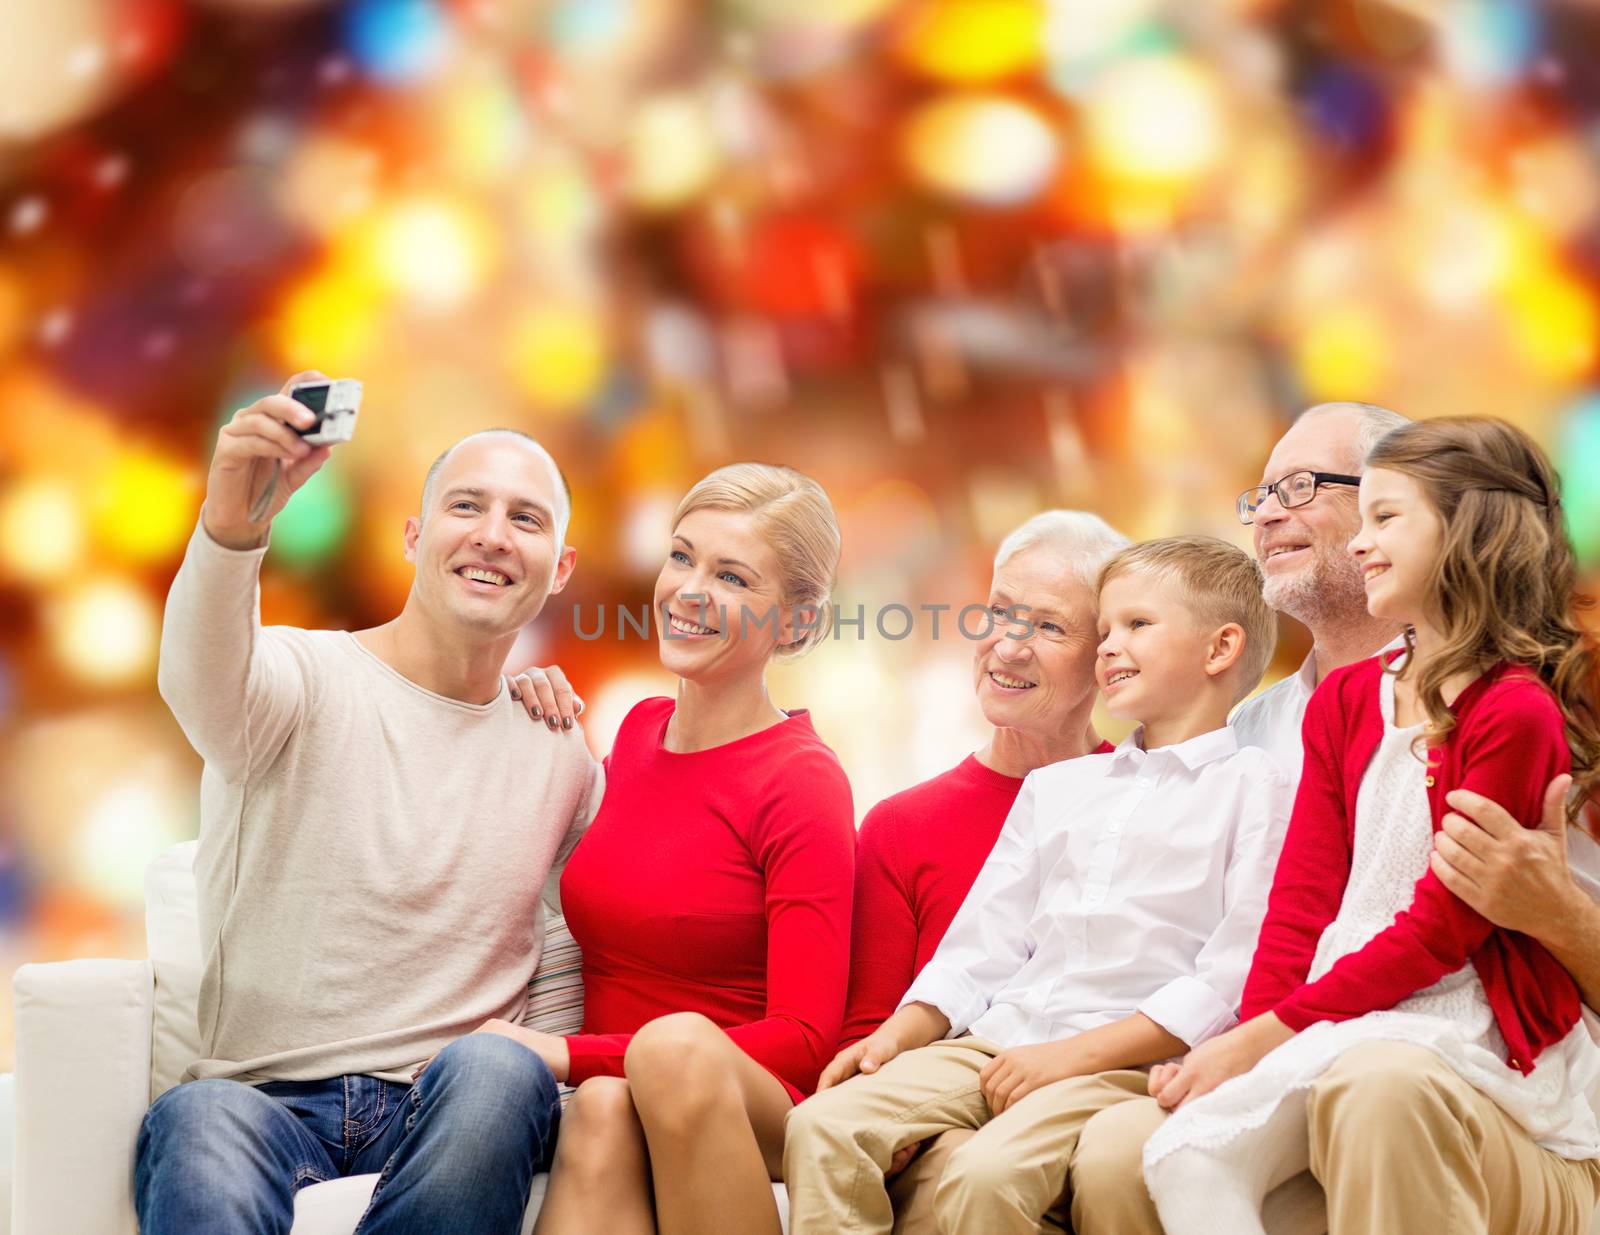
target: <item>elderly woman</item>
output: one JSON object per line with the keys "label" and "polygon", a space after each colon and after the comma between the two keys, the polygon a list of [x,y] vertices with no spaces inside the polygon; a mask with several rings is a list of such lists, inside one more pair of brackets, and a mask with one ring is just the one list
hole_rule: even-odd
{"label": "elderly woman", "polygon": [[[1094,730],[1097,574],[1104,562],[1129,543],[1094,514],[1051,510],[1029,520],[1004,539],[996,555],[989,604],[995,620],[974,651],[974,685],[981,710],[994,731],[986,745],[948,771],[886,799],[870,810],[859,831],[849,985],[841,1049],[820,1080],[823,1089],[857,1071],[876,1070],[861,1041],[893,1013],[915,976],[933,954],[993,846],[1025,776],[1038,767],[1110,748]],[[901,1171],[891,1188],[898,1232],[934,1231],[930,1197],[950,1151],[971,1133],[954,1132],[943,1135],[907,1169],[908,1150],[895,1159]]]}

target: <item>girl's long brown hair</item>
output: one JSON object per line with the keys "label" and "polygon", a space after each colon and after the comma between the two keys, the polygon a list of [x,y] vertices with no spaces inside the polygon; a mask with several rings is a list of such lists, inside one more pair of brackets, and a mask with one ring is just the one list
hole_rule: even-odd
{"label": "girl's long brown hair", "polygon": [[1436,744],[1452,732],[1455,722],[1442,697],[1443,682],[1458,673],[1479,673],[1504,660],[1528,666],[1550,687],[1562,711],[1578,794],[1569,799],[1568,819],[1575,822],[1583,801],[1600,788],[1600,647],[1578,622],[1576,614],[1594,603],[1576,592],[1577,566],[1565,527],[1556,475],[1543,451],[1520,429],[1494,418],[1447,417],[1412,423],[1388,433],[1368,453],[1365,465],[1403,472],[1421,485],[1444,522],[1442,549],[1430,581],[1444,643],[1415,679],[1418,698],[1433,727],[1429,735]]}

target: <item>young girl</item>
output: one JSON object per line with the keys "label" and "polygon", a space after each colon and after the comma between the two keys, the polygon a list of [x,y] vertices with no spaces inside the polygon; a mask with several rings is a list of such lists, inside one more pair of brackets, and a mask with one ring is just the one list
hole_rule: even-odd
{"label": "young girl", "polygon": [[1518,1122],[1539,1145],[1572,1163],[1600,1156],[1600,1132],[1584,1092],[1600,1073],[1600,1054],[1581,1022],[1577,986],[1552,957],[1527,936],[1497,929],[1445,889],[1428,867],[1447,793],[1462,787],[1496,798],[1528,824],[1539,819],[1544,786],[1571,766],[1581,801],[1600,781],[1596,648],[1571,619],[1575,570],[1550,463],[1522,432],[1498,420],[1454,418],[1412,424],[1390,433],[1369,454],[1360,488],[1362,529],[1349,548],[1363,567],[1370,613],[1408,626],[1407,649],[1334,672],[1312,697],[1304,723],[1305,770],[1241,1009],[1243,1024],[1151,1075],[1151,1092],[1174,1113],[1145,1145],[1146,1179],[1168,1232],[1260,1232],[1260,1201],[1274,1186],[1308,1167],[1306,1091],[1340,1055],[1366,1042],[1410,1043],[1429,1050]]}

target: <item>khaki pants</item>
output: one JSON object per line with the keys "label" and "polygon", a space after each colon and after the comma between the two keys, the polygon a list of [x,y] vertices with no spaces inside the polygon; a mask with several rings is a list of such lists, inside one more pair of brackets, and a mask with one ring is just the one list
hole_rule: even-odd
{"label": "khaki pants", "polygon": [[[1146,1090],[1146,1073],[1129,1069],[1049,1085],[1031,1093],[998,1116],[992,1116],[979,1090],[978,1074],[1000,1048],[970,1036],[904,1053],[872,1076],[858,1076],[799,1105],[788,1116],[784,1166],[790,1201],[791,1235],[891,1235],[896,1220],[883,1175],[896,1149],[955,1131],[950,1139],[935,1145],[907,1169],[912,1179],[895,1183],[909,1222],[925,1209],[942,1235],[1032,1235],[1064,1229],[1063,1193],[1069,1193],[1072,1219],[1080,1235],[1131,1229],[1115,1225],[1115,1214],[1128,1202],[1083,1184],[1082,1167],[1098,1180],[1098,1164],[1081,1161],[1088,1129],[1115,1108],[1133,1107]],[[1141,1178],[1135,1181],[1144,1205],[1150,1206]],[[1122,1145],[1128,1138],[1119,1135],[1108,1142]],[[1079,1226],[1080,1208],[1089,1224]]]}
{"label": "khaki pants", "polygon": [[[1516,1122],[1428,1050],[1404,1044],[1372,1043],[1348,1051],[1310,1088],[1307,1111],[1311,1169],[1270,1193],[1262,1213],[1270,1235],[1403,1235],[1435,1231],[1455,1235],[1584,1235],[1600,1193],[1600,1162],[1572,1162],[1536,1145]],[[1078,1235],[1163,1235],[1142,1177],[1142,1145],[1165,1116],[1153,1099],[1142,1097],[1105,1110],[1083,1128],[1073,1158],[1072,1220]],[[1084,1087],[1086,1099],[1099,1089],[1093,1076],[1048,1088]],[[913,1201],[905,1206],[908,1216],[920,1212]]]}

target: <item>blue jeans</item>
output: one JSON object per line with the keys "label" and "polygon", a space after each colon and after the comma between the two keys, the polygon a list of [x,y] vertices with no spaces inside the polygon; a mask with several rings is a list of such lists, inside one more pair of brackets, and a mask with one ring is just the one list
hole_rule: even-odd
{"label": "blue jeans", "polygon": [[287,1235],[293,1223],[294,1194],[305,1185],[354,1174],[380,1173],[371,1201],[356,1230],[362,1235],[436,1235],[444,1231],[491,1235],[519,1235],[533,1174],[550,1167],[561,1112],[556,1083],[543,1061],[529,1049],[496,1034],[473,1034],[449,1045],[436,1056],[414,1086],[357,1075],[307,1082],[273,1082],[252,1086],[226,1079],[188,1082],[160,1096],[145,1116],[136,1147],[134,1190],[141,1235]]}

